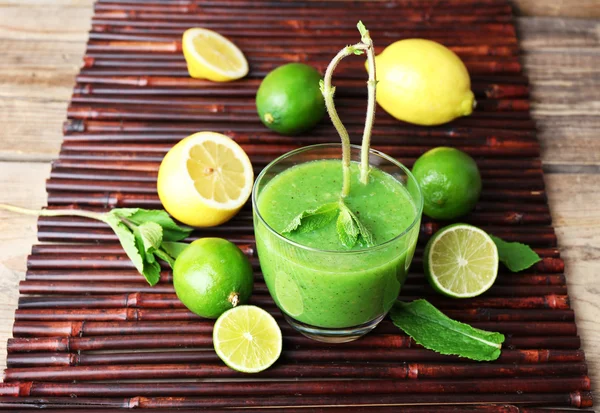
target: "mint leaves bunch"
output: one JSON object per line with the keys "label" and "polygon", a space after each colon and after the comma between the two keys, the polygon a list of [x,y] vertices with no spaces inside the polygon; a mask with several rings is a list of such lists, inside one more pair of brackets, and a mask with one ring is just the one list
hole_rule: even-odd
{"label": "mint leaves bunch", "polygon": [[314,209],[305,210],[295,217],[282,232],[283,234],[300,233],[310,232],[321,228],[327,225],[337,217],[336,228],[340,242],[347,248],[353,248],[360,241],[362,245],[370,247],[375,245],[373,237],[370,231],[362,224],[358,218],[344,202],[341,198],[338,202],[328,203]]}
{"label": "mint leaves bunch", "polygon": [[159,280],[161,267],[157,259],[161,259],[165,261],[172,267],[177,256],[188,244],[176,242],[189,236],[193,228],[178,226],[164,210],[148,210],[136,208],[117,208],[103,214],[100,220],[108,224],[116,234],[122,247],[136,268],[146,279],[151,286],[155,285]]}
{"label": "mint leaves bunch", "polygon": [[178,225],[164,210],[149,210],[137,208],[117,208],[105,213],[74,209],[55,209],[33,210],[4,204],[0,204],[1,209],[28,215],[41,216],[77,216],[101,221],[109,225],[118,238],[121,245],[139,273],[143,275],[152,287],[159,281],[161,268],[158,259],[164,260],[172,267],[177,256],[188,244],[177,242],[189,236],[193,228]]}

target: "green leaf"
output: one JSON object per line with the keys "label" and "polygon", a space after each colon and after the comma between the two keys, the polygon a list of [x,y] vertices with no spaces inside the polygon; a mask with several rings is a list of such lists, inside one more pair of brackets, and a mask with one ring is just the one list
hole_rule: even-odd
{"label": "green leaf", "polygon": [[495,332],[490,332],[474,328],[466,324],[450,319],[425,300],[421,299],[408,303],[397,301],[390,312],[393,323],[411,337],[419,344],[424,347],[442,354],[459,356],[479,361],[488,361],[495,360],[500,356],[502,344],[505,338],[502,334]]}
{"label": "green leaf", "polygon": [[[340,216],[344,215],[343,222],[340,222],[340,218],[338,218],[338,225],[337,227],[341,242],[346,246],[345,240],[352,242],[353,233],[357,230],[357,241],[359,236],[367,246],[375,246],[372,234],[354,213],[347,207],[343,201],[339,201],[340,212]],[[352,222],[350,224],[346,215],[349,215]],[[350,235],[350,238],[346,239],[345,234]],[[356,241],[348,248],[350,248],[355,245]]]}
{"label": "green leaf", "polygon": [[144,250],[147,252],[151,252],[160,248],[162,242],[163,234],[163,230],[161,226],[153,222],[146,222],[138,226],[138,230],[143,244]]}
{"label": "green leaf", "polygon": [[141,273],[143,273],[144,265],[143,255],[144,251],[139,249],[134,236],[130,228],[125,225],[118,216],[110,214],[105,215],[105,221],[113,230],[117,236],[122,247],[136,268]]}
{"label": "green leaf", "polygon": [[323,205],[317,208],[304,211],[295,217],[281,233],[290,233],[294,232],[303,233],[313,231],[323,227],[329,223],[334,219],[338,212],[339,207],[337,202],[336,202]]}
{"label": "green leaf", "polygon": [[359,21],[357,24],[357,28],[362,37],[364,37],[367,33],[368,31],[365,26],[362,22],[363,21]]}
{"label": "green leaf", "polygon": [[186,226],[181,226],[174,222],[172,218],[163,210],[150,210],[135,208],[119,208],[117,209],[113,209],[109,214],[115,215],[125,219],[139,226],[147,222],[152,222],[161,226],[163,230],[163,237],[165,241],[178,241],[188,237],[193,230],[194,229]]}
{"label": "green leaf", "polygon": [[175,259],[179,256],[179,254],[189,246],[190,245],[186,243],[176,242],[166,242],[166,241],[161,244],[161,249],[165,251],[168,255]]}
{"label": "green leaf", "polygon": [[173,268],[175,263],[175,258],[171,256],[166,252],[163,250],[159,249],[155,251],[154,250],[154,254],[169,264],[171,268]]}
{"label": "green leaf", "polygon": [[541,260],[538,254],[527,245],[516,242],[507,242],[490,234],[490,235],[498,250],[499,259],[510,271],[515,272],[521,271],[530,267]]}
{"label": "green leaf", "polygon": [[360,232],[358,227],[352,217],[351,211],[345,206],[340,208],[340,212],[336,223],[336,227],[340,241],[345,247],[350,248],[354,247],[358,239],[358,236]]}

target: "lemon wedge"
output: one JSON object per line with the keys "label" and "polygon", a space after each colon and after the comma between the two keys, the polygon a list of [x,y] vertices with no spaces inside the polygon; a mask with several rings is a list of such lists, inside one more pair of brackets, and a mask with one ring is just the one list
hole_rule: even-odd
{"label": "lemon wedge", "polygon": [[228,39],[214,31],[202,28],[192,28],[185,31],[183,35],[182,44],[183,53],[186,60],[190,76],[194,78],[208,79],[213,81],[222,82],[234,80],[244,77],[249,71],[247,60],[241,50],[233,43]]}
{"label": "lemon wedge", "polygon": [[231,219],[247,201],[251,193],[254,177],[252,165],[244,150],[234,141],[228,137],[219,133],[204,131],[189,136],[178,143],[166,154],[159,168],[157,184],[158,195],[165,209],[175,218],[183,223],[198,227],[207,227],[219,225]]}

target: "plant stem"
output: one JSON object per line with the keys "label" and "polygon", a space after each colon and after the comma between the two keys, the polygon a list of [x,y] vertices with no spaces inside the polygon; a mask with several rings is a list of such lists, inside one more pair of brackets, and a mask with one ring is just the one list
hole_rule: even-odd
{"label": "plant stem", "polygon": [[335,87],[332,87],[331,83],[334,70],[342,59],[352,54],[360,44],[352,46],[347,46],[338,52],[328,66],[325,74],[321,90],[324,97],[326,108],[334,126],[340,136],[342,143],[342,156],[343,182],[341,197],[346,197],[350,189],[350,141],[348,132],[342,123],[335,108],[334,99]]}
{"label": "plant stem", "polygon": [[335,87],[332,87],[331,83],[334,70],[342,59],[350,55],[355,54],[360,55],[366,51],[368,59],[368,70],[369,74],[368,87],[368,101],[366,118],[361,149],[361,156],[360,179],[361,183],[366,184],[368,180],[369,164],[369,155],[370,141],[375,114],[376,88],[374,47],[368,31],[360,21],[357,26],[361,34],[361,42],[351,46],[347,46],[338,52],[328,66],[321,87],[321,91],[324,97],[326,107],[333,124],[341,138],[342,144],[342,155],[343,183],[341,197],[343,198],[347,196],[350,190],[350,141],[348,133],[341,121],[335,108],[334,99]]}
{"label": "plant stem", "polygon": [[360,180],[362,184],[367,184],[368,180],[369,166],[369,156],[370,142],[375,115],[376,89],[377,81],[375,75],[375,57],[372,39],[370,38],[368,30],[362,35],[362,42],[368,46],[367,50],[368,66],[369,79],[367,83],[368,93],[368,101],[365,125],[362,141],[361,152]]}
{"label": "plant stem", "polygon": [[76,216],[88,218],[97,220],[104,221],[104,213],[98,213],[90,211],[81,210],[73,209],[61,209],[51,210],[47,209],[35,210],[14,206],[6,204],[0,204],[0,209],[31,216]]}

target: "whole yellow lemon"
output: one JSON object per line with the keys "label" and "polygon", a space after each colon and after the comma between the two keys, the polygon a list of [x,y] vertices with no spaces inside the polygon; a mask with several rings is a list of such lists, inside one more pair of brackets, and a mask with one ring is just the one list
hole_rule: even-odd
{"label": "whole yellow lemon", "polygon": [[407,39],[398,41],[386,47],[380,55],[376,56],[377,94],[377,101],[389,114],[402,121],[422,125],[439,125],[450,121],[458,117],[471,114],[475,105],[474,96],[470,88],[470,79],[466,67],[456,54],[441,44],[426,39]]}

